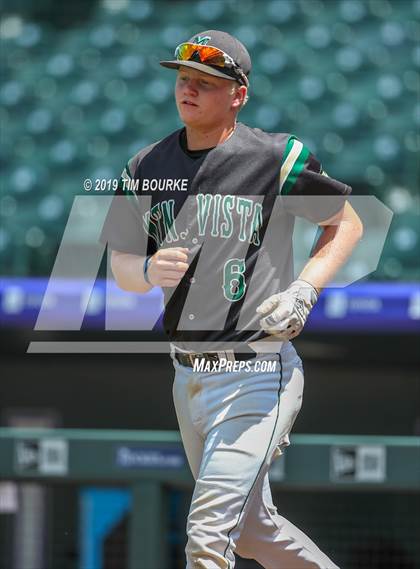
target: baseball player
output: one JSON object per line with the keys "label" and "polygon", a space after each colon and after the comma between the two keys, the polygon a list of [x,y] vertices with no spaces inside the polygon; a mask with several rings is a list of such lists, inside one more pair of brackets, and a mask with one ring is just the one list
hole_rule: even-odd
{"label": "baseball player", "polygon": [[[170,341],[175,375],[173,387],[174,402],[185,451],[196,482],[187,523],[186,568],[233,569],[236,555],[255,560],[268,569],[332,569],[338,567],[300,530],[279,514],[272,501],[268,476],[270,465],[289,443],[289,435],[302,403],[304,379],[302,363],[290,340],[300,333],[321,291],[347,259],[362,234],[362,223],[346,199],[352,188],[326,175],[317,159],[296,136],[286,133],[267,133],[236,121],[238,113],[247,100],[252,59],[240,41],[223,31],[202,31],[177,47],[174,59],[160,64],[177,70],[175,97],[178,113],[185,126],[137,153],[124,168],[117,197],[113,201],[100,239],[110,245],[112,270],[117,284],[125,290],[143,293],[156,286],[163,288],[165,304],[163,324]],[[293,221],[297,215],[319,225],[319,237],[299,277],[294,280],[292,261]]]}

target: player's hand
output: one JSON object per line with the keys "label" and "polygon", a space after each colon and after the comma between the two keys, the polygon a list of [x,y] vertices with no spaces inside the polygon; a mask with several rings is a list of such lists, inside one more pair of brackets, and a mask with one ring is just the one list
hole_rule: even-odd
{"label": "player's hand", "polygon": [[148,266],[147,275],[151,284],[155,286],[170,287],[176,287],[184,276],[189,267],[188,260],[188,248],[180,247],[174,247],[172,248],[163,248],[156,252],[151,258]]}
{"label": "player's hand", "polygon": [[318,299],[318,293],[310,284],[302,280],[296,280],[283,292],[271,296],[264,301],[257,307],[256,312],[265,317],[260,320],[260,325],[267,333],[272,334],[285,341],[289,340],[297,336],[302,330],[309,314]]}

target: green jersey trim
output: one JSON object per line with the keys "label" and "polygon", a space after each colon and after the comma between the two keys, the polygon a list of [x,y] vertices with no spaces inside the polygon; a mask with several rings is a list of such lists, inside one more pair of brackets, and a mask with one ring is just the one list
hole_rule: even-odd
{"label": "green jersey trim", "polygon": [[120,195],[124,195],[129,198],[138,199],[135,192],[136,188],[134,182],[130,169],[130,160],[124,168],[120,177],[117,190]]}
{"label": "green jersey trim", "polygon": [[283,195],[289,194],[292,190],[296,182],[304,167],[306,161],[310,153],[309,149],[302,144],[296,137],[292,136],[288,140],[284,154],[283,161],[280,173],[280,182],[279,193]]}

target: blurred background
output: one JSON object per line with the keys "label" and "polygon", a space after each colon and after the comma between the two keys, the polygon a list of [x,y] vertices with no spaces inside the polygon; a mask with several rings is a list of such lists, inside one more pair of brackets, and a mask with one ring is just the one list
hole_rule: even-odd
{"label": "blurred background", "polygon": [[[348,288],[324,292],[303,335],[294,342],[306,365],[305,403],[294,427],[295,439],[273,471],[274,499],[281,513],[303,529],[345,569],[413,569],[420,566],[420,446],[420,394],[418,340],[420,309],[419,267],[420,45],[420,0],[74,0],[69,4],[45,0],[4,0],[0,31],[1,50],[0,121],[1,130],[0,257],[1,377],[0,398],[0,567],[7,569],[175,569],[184,568],[185,521],[193,485],[178,440],[171,390],[173,372],[169,356],[135,353],[106,353],[106,343],[164,339],[159,324],[146,331],[162,307],[158,290],[140,298],[113,290],[114,328],[105,330],[106,255],[100,260],[93,289],[77,279],[77,267],[54,296],[55,320],[43,329],[33,330],[75,199],[85,195],[83,180],[117,179],[126,163],[138,150],[180,127],[173,98],[174,74],[157,63],[170,57],[178,44],[200,30],[222,29],[237,36],[248,47],[253,59],[250,100],[239,116],[241,122],[269,131],[294,133],[318,156],[329,175],[352,185],[355,196],[375,196],[394,213],[377,268]],[[99,251],[88,219],[95,207],[91,199],[81,213],[71,244],[82,256]],[[96,354],[67,347],[73,342],[103,346]],[[238,559],[237,569],[255,569],[258,565]],[[77,326],[70,315],[83,310],[83,319]]]}

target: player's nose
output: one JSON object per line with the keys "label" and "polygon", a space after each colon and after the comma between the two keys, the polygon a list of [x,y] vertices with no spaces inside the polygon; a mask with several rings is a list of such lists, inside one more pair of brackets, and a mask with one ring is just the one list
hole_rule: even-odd
{"label": "player's nose", "polygon": [[184,87],[184,94],[188,96],[189,95],[193,95],[193,96],[198,94],[198,85],[197,80],[193,78],[190,78],[185,82]]}

